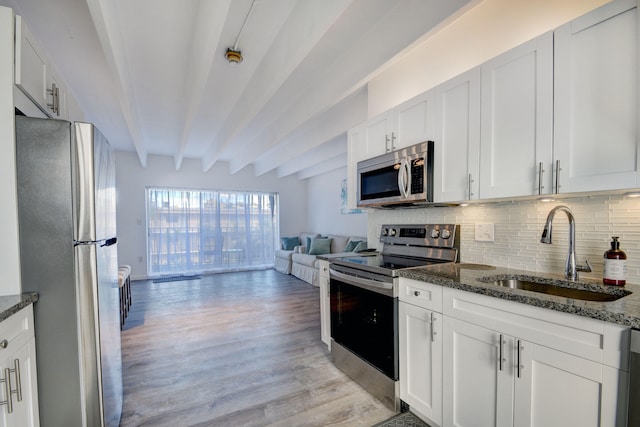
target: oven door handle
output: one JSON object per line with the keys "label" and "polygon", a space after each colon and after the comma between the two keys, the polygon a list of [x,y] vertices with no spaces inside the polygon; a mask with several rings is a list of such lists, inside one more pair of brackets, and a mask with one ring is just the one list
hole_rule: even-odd
{"label": "oven door handle", "polygon": [[345,282],[345,283],[373,290],[382,290],[386,291],[393,290],[393,282],[384,282],[358,277],[343,273],[337,271],[333,269],[330,269],[330,276]]}

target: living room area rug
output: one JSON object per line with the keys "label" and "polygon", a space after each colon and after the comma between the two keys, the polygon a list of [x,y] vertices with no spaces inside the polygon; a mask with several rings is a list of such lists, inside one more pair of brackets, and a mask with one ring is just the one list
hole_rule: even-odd
{"label": "living room area rug", "polygon": [[380,423],[379,423],[371,427],[431,427],[421,420],[409,411],[396,415],[389,419]]}

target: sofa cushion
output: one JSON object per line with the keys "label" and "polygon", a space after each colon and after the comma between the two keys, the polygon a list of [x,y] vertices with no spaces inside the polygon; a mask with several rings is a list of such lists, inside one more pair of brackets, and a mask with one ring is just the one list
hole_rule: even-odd
{"label": "sofa cushion", "polygon": [[367,249],[367,242],[365,241],[361,241],[363,242],[358,243],[354,249],[353,252],[360,252],[366,249]]}
{"label": "sofa cushion", "polygon": [[351,240],[351,238],[344,249],[344,252],[350,252],[354,251],[355,247],[362,241],[356,240]]}
{"label": "sofa cushion", "polygon": [[298,237],[297,236],[295,237],[283,237],[280,239],[281,243],[281,248],[284,250],[292,250],[301,243]]}
{"label": "sofa cushion", "polygon": [[293,263],[304,265],[311,267],[315,267],[316,262],[316,258],[317,259],[315,255],[303,254],[295,253],[292,255],[292,259]]}
{"label": "sofa cushion", "polygon": [[311,241],[309,250],[306,252],[310,255],[317,255],[326,254],[331,252],[332,243],[333,239],[331,238],[312,238]]}
{"label": "sofa cushion", "polygon": [[350,238],[349,236],[335,235],[328,235],[328,237],[333,239],[332,243],[331,244],[331,253],[344,252],[344,250]]}
{"label": "sofa cushion", "polygon": [[309,249],[310,245],[310,242],[311,238],[320,236],[321,235],[317,233],[313,233],[305,232],[304,233],[300,233],[300,241],[302,246],[303,247],[298,250],[299,253],[307,253]]}

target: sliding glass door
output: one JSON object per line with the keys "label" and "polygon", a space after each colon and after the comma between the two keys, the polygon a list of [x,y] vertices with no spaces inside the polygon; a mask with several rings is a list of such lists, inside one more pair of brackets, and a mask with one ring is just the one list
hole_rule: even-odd
{"label": "sliding glass door", "polygon": [[274,254],[278,239],[278,193],[208,191],[181,189],[147,188],[147,233],[148,271],[151,276],[172,275],[265,268],[273,266]]}

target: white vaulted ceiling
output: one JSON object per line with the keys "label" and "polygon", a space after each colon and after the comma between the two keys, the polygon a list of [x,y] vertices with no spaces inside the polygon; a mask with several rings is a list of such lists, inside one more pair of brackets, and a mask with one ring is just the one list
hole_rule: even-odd
{"label": "white vaulted ceiling", "polygon": [[[95,122],[117,150],[135,151],[144,167],[150,154],[171,156],[178,170],[185,158],[199,158],[205,171],[218,161],[228,162],[232,174],[251,164],[257,176],[275,169],[279,176],[295,174],[302,179],[346,165],[346,130],[367,119],[367,81],[418,40],[470,0],[57,0],[0,0],[21,15],[44,47],[89,121]],[[227,48],[232,47],[241,31],[237,46],[245,59],[241,64],[229,65],[224,55]]]}

